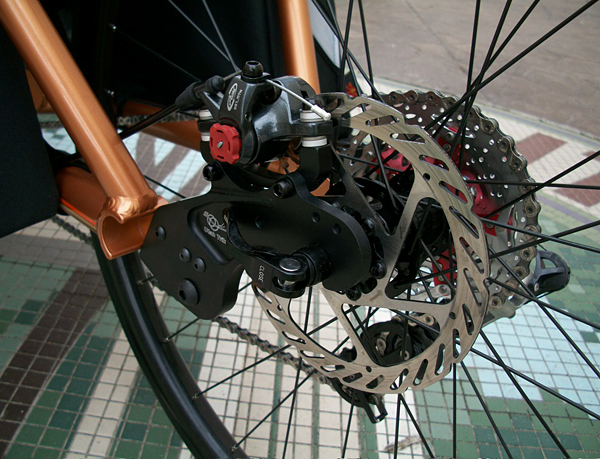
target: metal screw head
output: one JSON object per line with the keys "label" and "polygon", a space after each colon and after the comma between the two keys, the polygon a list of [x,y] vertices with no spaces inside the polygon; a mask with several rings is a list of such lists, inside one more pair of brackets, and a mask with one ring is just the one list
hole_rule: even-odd
{"label": "metal screw head", "polygon": [[381,279],[385,276],[386,272],[386,268],[384,263],[380,260],[378,260],[371,266],[370,271],[371,275],[375,278],[377,279]]}
{"label": "metal screw head", "polygon": [[263,67],[261,63],[257,61],[247,61],[244,66],[242,72],[244,76],[248,77],[255,78],[259,77],[263,75],[264,71]]}
{"label": "metal screw head", "polygon": [[273,194],[279,198],[284,199],[292,195],[294,191],[294,186],[290,180],[286,179],[282,179],[276,183],[273,187]]}
{"label": "metal screw head", "polygon": [[203,272],[206,270],[206,266],[204,261],[200,258],[197,258],[193,260],[193,268],[202,273]]}
{"label": "metal screw head", "polygon": [[289,272],[296,272],[300,270],[302,266],[299,260],[290,257],[286,257],[286,258],[281,259],[279,263],[279,267],[284,271]]}
{"label": "metal screw head", "polygon": [[218,180],[221,176],[221,169],[216,165],[212,163],[206,165],[203,170],[203,176],[206,180],[210,182]]}
{"label": "metal screw head", "polygon": [[191,255],[190,251],[186,248],[182,248],[179,254],[179,259],[185,263],[189,262],[191,259]]}
{"label": "metal screw head", "polygon": [[218,149],[222,148],[224,143],[222,142],[224,141],[220,141],[217,143],[217,147]]}
{"label": "metal screw head", "polygon": [[155,233],[156,237],[160,240],[165,240],[166,238],[166,232],[164,228],[165,227],[159,226],[157,228],[156,226]]}
{"label": "metal screw head", "polygon": [[345,292],[347,297],[352,301],[356,301],[357,300],[361,297],[361,293],[359,289],[356,287],[352,287]]}

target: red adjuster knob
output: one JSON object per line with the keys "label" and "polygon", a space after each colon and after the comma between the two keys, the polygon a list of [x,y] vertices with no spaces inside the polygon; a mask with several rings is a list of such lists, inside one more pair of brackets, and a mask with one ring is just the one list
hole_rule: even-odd
{"label": "red adjuster knob", "polygon": [[216,160],[222,162],[226,162],[230,164],[234,164],[238,162],[240,158],[241,140],[237,129],[231,126],[216,123],[210,127],[210,141],[209,143],[212,157]]}

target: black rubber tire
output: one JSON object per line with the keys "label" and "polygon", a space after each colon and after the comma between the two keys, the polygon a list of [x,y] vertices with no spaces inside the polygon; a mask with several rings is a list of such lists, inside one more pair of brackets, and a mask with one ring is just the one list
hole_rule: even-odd
{"label": "black rubber tire", "polygon": [[102,252],[97,237],[93,236],[94,246],[103,276],[123,329],[139,364],[167,415],[193,455],[200,458],[247,457],[241,448],[232,448],[237,443],[202,394],[173,342],[164,339],[169,335],[157,306],[149,283],[138,284],[138,280],[146,276],[137,252],[114,260],[108,260]]}

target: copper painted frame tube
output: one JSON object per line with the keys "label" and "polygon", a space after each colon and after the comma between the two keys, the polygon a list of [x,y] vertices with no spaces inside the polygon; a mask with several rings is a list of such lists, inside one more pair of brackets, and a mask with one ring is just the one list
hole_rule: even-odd
{"label": "copper painted frame tube", "polygon": [[142,244],[155,208],[163,203],[149,186],[127,150],[44,10],[37,0],[0,0],[0,20],[32,73],[46,95],[99,184],[106,197],[97,220],[97,229],[104,252],[110,259],[138,249]]}
{"label": "copper painted frame tube", "polygon": [[[88,181],[78,172],[57,177],[63,208],[91,227],[97,230],[103,250],[109,259],[139,250],[147,233],[154,210],[165,203],[149,186],[121,140],[74,60],[38,0],[0,0],[0,20],[93,174]],[[319,82],[307,0],[279,0],[280,18],[287,73],[302,77],[319,93]],[[87,215],[81,208],[100,209],[98,215]],[[95,200],[91,206],[88,201],[94,196]]]}
{"label": "copper painted frame tube", "polygon": [[290,75],[299,76],[309,83],[318,94],[320,91],[319,79],[316,61],[316,56],[310,20],[308,0],[279,0],[278,5],[283,44],[285,57],[286,71]]}

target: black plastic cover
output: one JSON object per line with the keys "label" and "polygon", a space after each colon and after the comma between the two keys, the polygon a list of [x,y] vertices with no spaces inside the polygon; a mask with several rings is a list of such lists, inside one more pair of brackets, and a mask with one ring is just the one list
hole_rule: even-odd
{"label": "black plastic cover", "polygon": [[0,237],[6,235],[55,215],[58,209],[59,197],[45,143],[42,137],[26,77],[23,61],[2,27],[0,27],[0,212]]}

